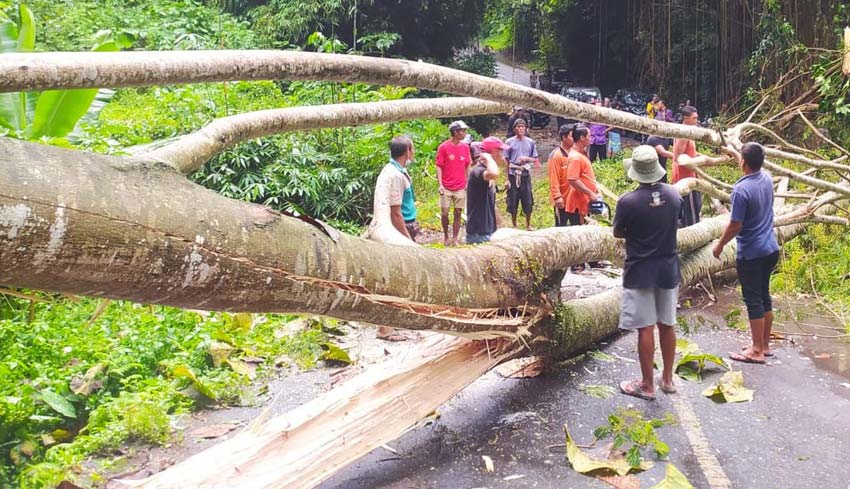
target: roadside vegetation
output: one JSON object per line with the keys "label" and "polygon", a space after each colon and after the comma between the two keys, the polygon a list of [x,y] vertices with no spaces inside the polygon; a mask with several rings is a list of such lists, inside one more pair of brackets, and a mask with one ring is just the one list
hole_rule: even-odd
{"label": "roadside vegetation", "polygon": [[[324,358],[335,358],[332,324],[283,315],[231,315],[48,294],[36,291],[2,289],[0,301],[0,487],[52,488],[64,479],[73,480],[90,456],[109,456],[110,450],[131,439],[160,444],[171,441],[173,417],[211,404],[236,405],[252,402],[251,382],[274,375],[281,364],[308,369]],[[510,2],[429,2],[433,11],[415,13],[413,25],[403,23],[409,13],[372,3],[362,8],[357,36],[350,23],[351,14],[339,1],[207,1],[31,0],[24,6],[17,1],[0,0],[0,51],[36,51],[110,49],[195,49],[286,48],[420,58],[494,77],[494,56],[474,48],[458,51],[477,36],[497,50],[511,47],[514,29],[480,5],[502,5]],[[421,223],[436,231],[439,227],[438,192],[433,160],[438,144],[447,137],[446,122],[434,119],[353,128],[299,132],[248,142],[221,154],[190,178],[226,196],[320,218],[351,234],[358,234],[371,218],[373,184],[388,157],[387,142],[398,133],[410,134],[416,143],[416,162],[411,166]],[[415,89],[321,82],[237,82],[91,92],[58,111],[42,93],[0,97],[0,134],[110,154],[131,154],[154,142],[194,131],[215,118],[259,109],[351,101],[391,100],[421,95]],[[850,238],[818,224],[811,233],[786,247],[782,268],[775,279],[784,291],[815,292],[844,312],[850,307]],[[846,103],[847,83],[822,69],[819,76],[825,124],[847,143],[850,112]],[[599,180],[618,194],[630,189],[619,157],[597,164]],[[553,225],[545,174],[534,181],[536,208],[532,225],[538,229]],[[494,118],[475,118],[476,137],[492,129]],[[44,118],[56,111],[75,115],[62,121]],[[496,201],[504,222],[509,222],[501,192]],[[448,22],[457,27],[449,39],[438,27]],[[406,35],[421,28],[429,42]]]}

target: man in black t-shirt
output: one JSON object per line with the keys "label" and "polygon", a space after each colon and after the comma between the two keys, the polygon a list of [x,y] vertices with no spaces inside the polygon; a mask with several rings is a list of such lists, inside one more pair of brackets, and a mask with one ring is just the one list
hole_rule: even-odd
{"label": "man in black t-shirt", "polygon": [[673,155],[669,148],[672,146],[672,140],[659,136],[652,135],[647,139],[646,144],[654,148],[658,156],[659,164],[664,170],[666,172],[661,180],[662,183],[668,183],[666,171],[667,171],[667,162],[668,158],[672,159]]}
{"label": "man in black t-shirt", "polygon": [[500,172],[497,160],[506,165],[502,152],[509,147],[496,137],[489,137],[480,143],[471,143],[478,146],[472,152],[480,153],[469,172],[467,187],[467,211],[466,244],[478,244],[488,242],[496,229],[495,190],[495,182]]}
{"label": "man in black t-shirt", "polygon": [[626,160],[629,178],[639,183],[638,189],[624,195],[618,200],[613,225],[613,235],[626,240],[626,256],[623,274],[623,292],[620,317],[620,329],[638,329],[638,350],[642,379],[622,382],[619,387],[624,394],[647,400],[655,399],[655,388],[653,379],[654,329],[658,326],[663,365],[660,387],[664,393],[675,393],[672,376],[675,348],[676,311],[680,273],[677,240],[678,217],[683,201],[675,187],[659,182],[665,173],[659,164],[656,149],[644,144],[635,148],[630,159]]}

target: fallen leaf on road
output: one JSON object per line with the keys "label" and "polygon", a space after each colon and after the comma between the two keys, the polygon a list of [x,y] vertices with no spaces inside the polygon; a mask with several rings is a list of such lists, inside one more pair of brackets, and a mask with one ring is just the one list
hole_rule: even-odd
{"label": "fallen leaf on road", "polygon": [[510,481],[520,479],[525,477],[525,475],[513,474],[514,475],[507,476],[502,479],[505,481]]}
{"label": "fallen leaf on road", "polygon": [[494,464],[492,459],[489,456],[483,455],[482,458],[484,462],[485,466],[485,471],[488,472],[494,472],[495,470]]}
{"label": "fallen leaf on road", "polygon": [[754,391],[743,386],[743,376],[741,371],[731,371],[724,374],[716,384],[704,390],[701,395],[711,398],[716,401],[735,402],[748,402],[753,400]]}
{"label": "fallen leaf on road", "polygon": [[850,383],[849,383],[843,382],[845,383],[840,383],[839,385],[845,388],[846,388],[850,389]]}
{"label": "fallen leaf on road", "polygon": [[224,423],[220,424],[217,424],[205,426],[193,430],[190,434],[197,437],[206,439],[217,438],[226,434],[234,429],[239,425],[231,423]]}
{"label": "fallen leaf on road", "polygon": [[684,474],[683,474],[671,463],[667,463],[666,470],[666,474],[664,479],[650,489],[694,489]]}
{"label": "fallen leaf on road", "polygon": [[828,353],[822,353],[814,355],[814,358],[819,359],[831,359],[832,357],[832,355]]}
{"label": "fallen leaf on road", "polygon": [[628,475],[624,476],[597,476],[598,479],[612,486],[616,489],[641,489],[640,481],[635,475]]}
{"label": "fallen leaf on road", "polygon": [[584,474],[598,470],[610,470],[621,476],[626,476],[631,470],[646,470],[652,467],[654,464],[648,461],[642,461],[639,467],[632,467],[624,457],[619,457],[607,460],[592,457],[583,452],[575,443],[571,437],[566,424],[564,428],[566,439],[566,449],[568,459],[574,470],[580,473]]}

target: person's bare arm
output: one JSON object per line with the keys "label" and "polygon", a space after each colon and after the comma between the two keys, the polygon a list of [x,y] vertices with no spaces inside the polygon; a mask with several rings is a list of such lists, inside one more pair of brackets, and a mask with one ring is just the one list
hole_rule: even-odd
{"label": "person's bare arm", "polygon": [[436,166],[436,172],[438,183],[439,190],[440,194],[442,194],[444,189],[442,181],[442,170],[441,166]]}
{"label": "person's bare arm", "polygon": [[489,155],[485,155],[483,156],[486,168],[482,176],[487,181],[496,181],[500,174],[500,170],[498,165],[496,161]]}
{"label": "person's bare arm", "polygon": [[665,149],[663,145],[656,145],[655,148],[658,155],[665,158],[671,159],[674,157],[673,152],[669,151],[670,150]]}
{"label": "person's bare arm", "polygon": [[725,245],[740,233],[743,223],[738,221],[730,221],[726,227],[724,232],[717,244],[713,250],[714,257],[719,259]]}
{"label": "person's bare arm", "polygon": [[395,206],[390,206],[391,221],[394,227],[403,235],[409,239],[413,240],[412,239],[408,231],[403,217],[401,211],[401,205]]}
{"label": "person's bare arm", "polygon": [[590,190],[581,180],[577,179],[571,179],[567,181],[571,187],[585,194],[589,197],[592,202],[598,199],[597,194]]}

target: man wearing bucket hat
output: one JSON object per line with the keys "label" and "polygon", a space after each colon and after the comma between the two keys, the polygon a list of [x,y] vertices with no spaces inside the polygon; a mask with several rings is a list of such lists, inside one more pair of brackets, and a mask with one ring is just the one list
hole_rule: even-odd
{"label": "man wearing bucket hat", "polygon": [[472,143],[480,153],[470,171],[468,184],[466,244],[478,244],[490,241],[492,235],[497,228],[495,202],[495,183],[500,173],[498,162],[505,163],[502,152],[509,147],[496,137],[488,137],[480,143]]}
{"label": "man wearing bucket hat", "polygon": [[[450,123],[449,128],[451,138],[441,143],[438,149],[435,161],[440,196],[441,218],[445,246],[456,246],[460,228],[462,212],[466,205],[466,191],[468,170],[472,162],[469,145],[464,140],[468,127],[461,119]],[[449,221],[449,211],[452,206],[454,210],[454,220],[452,226],[452,235],[450,240],[448,231]]]}
{"label": "man wearing bucket hat", "polygon": [[672,376],[675,348],[675,330],[680,272],[676,238],[678,219],[683,201],[675,187],[658,181],[666,174],[659,164],[656,150],[647,144],[635,148],[631,157],[625,161],[628,177],[639,184],[638,188],[624,195],[618,200],[613,225],[614,237],[625,238],[626,254],[623,276],[623,290],[619,328],[638,331],[638,353],[642,376],[641,380],[625,381],[618,386],[624,394],[647,400],[654,400],[653,359],[655,348],[654,328],[658,326],[663,362],[663,368],[659,386],[664,393],[675,393]]}

